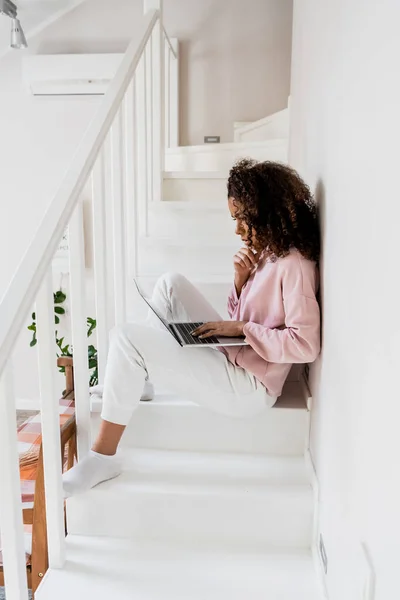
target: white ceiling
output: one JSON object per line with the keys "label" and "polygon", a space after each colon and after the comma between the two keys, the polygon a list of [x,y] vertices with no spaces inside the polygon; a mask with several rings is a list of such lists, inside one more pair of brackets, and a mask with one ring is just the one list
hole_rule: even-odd
{"label": "white ceiling", "polygon": [[[48,22],[59,15],[66,12],[84,0],[13,0],[18,8],[18,16],[29,43],[29,35]],[[10,41],[10,19],[0,14],[0,56],[8,49]]]}

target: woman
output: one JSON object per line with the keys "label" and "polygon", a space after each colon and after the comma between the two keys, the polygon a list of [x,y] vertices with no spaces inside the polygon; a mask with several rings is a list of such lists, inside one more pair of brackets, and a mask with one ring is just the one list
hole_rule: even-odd
{"label": "woman", "polygon": [[230,321],[224,321],[190,282],[180,275],[165,275],[156,285],[152,300],[169,321],[207,322],[192,334],[204,338],[212,335],[245,336],[249,346],[221,348],[182,348],[167,331],[143,325],[128,324],[113,330],[104,384],[102,419],[100,431],[90,454],[64,475],[63,481],[65,497],[84,491],[120,473],[120,465],[116,452],[119,442],[149,380],[157,387],[166,387],[197,403],[217,412],[235,417],[253,417],[276,402],[292,364],[312,362],[317,357],[320,347],[320,314],[316,296],[318,276],[319,236],[316,208],[309,189],[296,172],[287,166],[270,162],[257,163],[251,160],[242,160],[231,169],[228,181],[228,203],[231,216],[236,222],[236,232],[245,245],[234,257],[234,284],[228,300]]}

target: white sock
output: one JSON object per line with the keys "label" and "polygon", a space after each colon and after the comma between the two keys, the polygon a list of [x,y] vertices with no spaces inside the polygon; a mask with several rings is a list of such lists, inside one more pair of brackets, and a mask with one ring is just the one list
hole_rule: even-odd
{"label": "white sock", "polygon": [[[155,392],[153,384],[148,380],[146,380],[141,398],[142,401],[149,401],[154,399]],[[90,395],[95,398],[102,398],[104,389],[104,385],[97,385],[90,388]]]}
{"label": "white sock", "polygon": [[121,471],[121,464],[120,460],[116,455],[112,456],[103,455],[90,450],[88,455],[72,468],[63,474],[63,481],[64,499],[88,490],[100,483],[118,476]]}

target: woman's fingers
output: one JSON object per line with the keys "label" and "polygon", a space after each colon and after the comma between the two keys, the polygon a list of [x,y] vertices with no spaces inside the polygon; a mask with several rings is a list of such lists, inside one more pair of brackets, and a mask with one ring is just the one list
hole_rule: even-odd
{"label": "woman's fingers", "polygon": [[234,257],[234,262],[248,269],[252,269],[257,263],[259,258],[259,254],[254,254],[249,248],[243,248],[238,251]]}
{"label": "woman's fingers", "polygon": [[241,257],[235,255],[234,260],[234,265],[237,265],[243,268],[247,269],[251,268],[246,263]]}
{"label": "woman's fingers", "polygon": [[203,339],[208,338],[214,336],[216,336],[220,333],[216,330],[210,330],[205,333],[198,336],[200,338],[198,339]]}
{"label": "woman's fingers", "polygon": [[217,326],[217,323],[205,323],[191,332],[192,335],[196,337],[201,336],[211,331],[215,331]]}
{"label": "woman's fingers", "polygon": [[256,255],[251,249],[244,247],[239,250],[239,253],[247,257],[250,262],[254,265],[256,265],[258,261],[258,256],[257,252]]}
{"label": "woman's fingers", "polygon": [[250,269],[251,268],[253,267],[253,264],[249,258],[246,254],[240,251],[235,255],[235,259],[243,266]]}

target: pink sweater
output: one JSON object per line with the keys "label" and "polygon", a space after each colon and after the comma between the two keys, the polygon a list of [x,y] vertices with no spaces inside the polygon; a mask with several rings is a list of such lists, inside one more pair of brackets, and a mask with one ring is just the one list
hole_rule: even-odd
{"label": "pink sweater", "polygon": [[286,378],[293,363],[307,363],[315,360],[320,350],[320,312],[316,297],[318,282],[317,264],[306,259],[296,250],[292,250],[289,255],[274,262],[261,258],[255,271],[242,289],[239,300],[234,285],[228,299],[228,311],[232,320],[241,321],[248,321],[244,328],[246,339],[251,346],[226,348],[222,349],[231,362],[249,371],[264,385],[271,396],[279,396]]}

